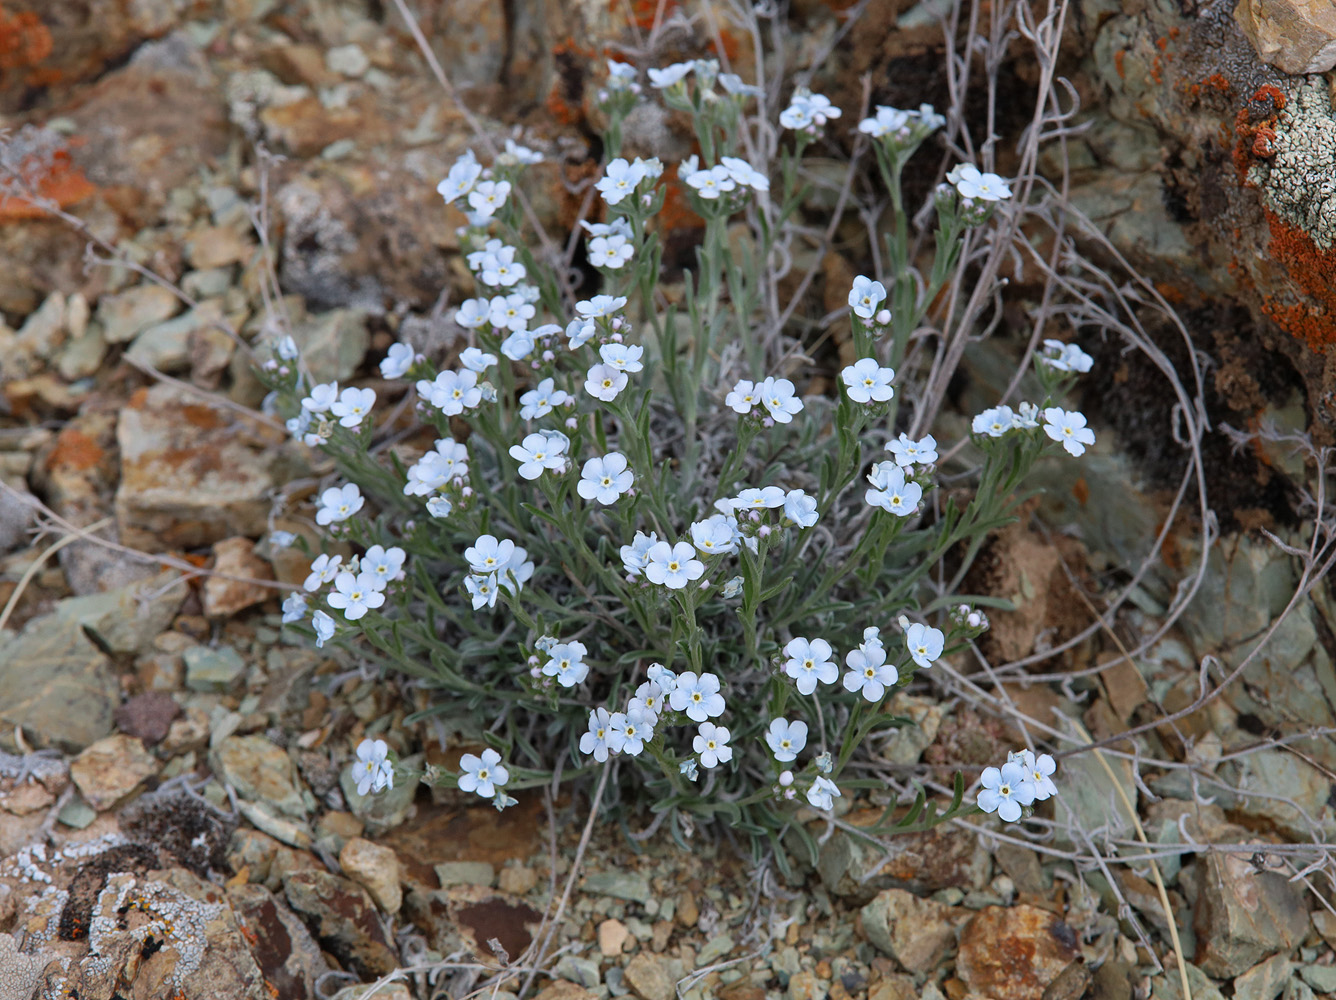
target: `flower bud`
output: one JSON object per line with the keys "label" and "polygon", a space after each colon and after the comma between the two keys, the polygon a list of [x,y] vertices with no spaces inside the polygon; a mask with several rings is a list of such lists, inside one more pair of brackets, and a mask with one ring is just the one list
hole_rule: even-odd
{"label": "flower bud", "polygon": [[779,776],[779,784],[782,786],[787,787],[792,785],[795,779],[791,770],[784,770]]}

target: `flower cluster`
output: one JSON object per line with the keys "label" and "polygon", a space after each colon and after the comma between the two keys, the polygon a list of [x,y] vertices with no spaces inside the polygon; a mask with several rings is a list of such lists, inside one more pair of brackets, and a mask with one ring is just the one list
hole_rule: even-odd
{"label": "flower cluster", "polygon": [[1041,754],[1037,758],[1029,748],[1008,754],[1008,761],[1000,768],[991,766],[983,770],[980,780],[982,788],[977,797],[978,806],[986,813],[996,813],[1004,822],[1014,822],[1021,818],[1023,812],[1035,802],[1050,798],[1057,790],[1051,777],[1056,768],[1055,760],[1049,754]]}
{"label": "flower cluster", "polygon": [[[529,248],[516,199],[537,152],[510,140],[489,167],[465,152],[436,189],[466,215],[459,246],[474,288],[451,313],[463,337],[447,367],[405,342],[392,345],[379,365],[381,393],[415,402],[422,433],[397,434],[384,462],[370,452],[377,390],[311,382],[289,337],[264,368],[274,408],[295,438],[330,455],[344,481],[320,484],[314,519],[348,548],[316,554],[303,589],[283,602],[283,621],[353,647],[362,644],[490,716],[487,750],[463,754],[453,777],[433,766],[426,777],[507,806],[506,785],[552,780],[538,748],[578,745],[579,771],[621,756],[677,809],[718,814],[706,801],[717,785],[740,811],[767,797],[830,812],[841,798],[841,771],[862,739],[889,720],[893,693],[988,626],[986,616],[967,605],[941,607],[926,586],[939,525],[917,515],[938,477],[938,438],[902,427],[937,427],[914,388],[910,337],[916,336],[969,225],[980,225],[1012,193],[1005,179],[959,163],[938,192],[938,256],[931,280],[916,271],[903,233],[893,234],[876,278],[858,274],[846,294],[853,349],[840,368],[833,402],[765,370],[794,372],[789,327],[755,337],[775,298],[763,272],[787,244],[779,233],[803,198],[802,151],[843,116],[827,97],[798,86],[778,119],[789,135],[773,163],[738,155],[744,104],[762,91],[705,59],[648,69],[645,91],[637,67],[612,59],[596,99],[606,115],[605,163],[594,181],[601,221],[579,220],[592,290]],[[694,265],[679,290],[660,289],[664,229],[653,220],[670,192],[662,161],[621,155],[621,123],[646,94],[692,119],[699,150],[676,165],[676,183],[705,224]],[[996,406],[973,422],[985,469],[1015,453],[1032,462],[1050,438],[1075,455],[1094,442],[1082,416],[1056,405],[1064,374],[1091,368],[1081,349],[1047,340],[1037,362],[1046,396],[1042,405]],[[926,104],[913,112],[884,107],[860,124],[901,213],[900,167],[945,120]],[[1047,756],[986,771],[979,806],[1003,816],[1053,792]],[[363,795],[392,786],[394,772],[384,740],[364,740],[351,773]],[[1010,498],[987,494],[968,507],[950,529],[969,539],[1008,516]],[[887,621],[896,615],[903,640],[888,644],[874,625],[853,645],[840,618]],[[859,517],[859,479],[867,477],[863,500],[893,516]],[[1025,446],[1005,450],[991,441],[1023,430]],[[756,774],[769,774],[772,787],[747,791]]]}

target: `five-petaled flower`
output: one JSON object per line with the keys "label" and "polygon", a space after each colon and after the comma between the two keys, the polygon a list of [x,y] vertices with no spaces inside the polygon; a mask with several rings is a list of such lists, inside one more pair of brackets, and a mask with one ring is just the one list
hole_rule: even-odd
{"label": "five-petaled flower", "polygon": [[1026,771],[1021,761],[1010,761],[1001,768],[993,767],[984,768],[980,779],[983,789],[978,793],[977,800],[979,807],[989,813],[996,811],[1001,819],[1007,822],[1014,822],[1021,817],[1023,806],[1031,805],[1035,799],[1035,788],[1026,778]]}
{"label": "five-petaled flower", "polygon": [[782,763],[790,762],[796,759],[797,754],[803,750],[806,744],[808,733],[808,725],[800,720],[791,722],[783,718],[774,718],[770,723],[765,736],[766,741],[776,760]]}
{"label": "five-petaled flower", "polygon": [[364,739],[356,749],[356,760],[351,767],[351,777],[356,784],[359,795],[364,796],[393,786],[393,765],[388,758],[388,745],[383,739]]}
{"label": "five-petaled flower", "polygon": [[1086,427],[1086,418],[1082,413],[1075,411],[1066,411],[1058,407],[1050,407],[1043,410],[1044,421],[1044,430],[1048,437],[1061,443],[1066,451],[1073,456],[1083,455],[1086,447],[1095,444],[1095,434]]}
{"label": "five-petaled flower", "polygon": [[867,478],[872,487],[865,492],[865,502],[904,518],[914,513],[922,497],[922,489],[917,483],[906,480],[903,470],[892,461],[884,461],[875,464]]}
{"label": "five-petaled flower", "polygon": [[912,623],[906,630],[906,644],[912,658],[917,665],[925,668],[930,666],[936,659],[940,657],[944,647],[944,634],[936,628],[919,623]]}
{"label": "five-petaled flower", "polygon": [[319,498],[320,507],[316,515],[317,524],[322,526],[345,521],[362,509],[364,501],[359,488],[354,482],[340,487],[332,487],[324,491]]}
{"label": "five-petaled flower", "polygon": [[484,798],[493,798],[499,787],[507,783],[509,776],[507,769],[501,763],[501,756],[494,748],[486,748],[480,756],[468,753],[461,756],[459,764],[461,771],[458,780],[459,789],[466,792],[474,792]]}
{"label": "five-petaled flower", "polygon": [[796,681],[797,690],[804,695],[811,695],[819,682],[829,684],[838,679],[839,673],[837,665],[832,658],[832,648],[826,640],[819,638],[812,640],[798,636],[787,643],[783,651],[788,658],[784,665],[785,673]]}
{"label": "five-petaled flower", "polygon": [[695,672],[687,671],[679,675],[669,697],[671,706],[674,711],[684,712],[692,721],[700,723],[722,714],[725,708],[725,701],[720,692],[720,679],[713,673],[701,673],[698,677]]}
{"label": "five-petaled flower", "polygon": [[708,769],[732,759],[733,751],[728,744],[731,735],[728,729],[705,721],[699,725],[697,734],[693,741],[693,748],[699,756],[701,765]]}
{"label": "five-petaled flower", "polygon": [[891,383],[895,376],[893,369],[880,366],[875,358],[863,358],[842,370],[841,376],[846,386],[847,395],[853,402],[865,404],[890,400],[895,395]]}
{"label": "five-petaled flower", "polygon": [[884,648],[880,644],[872,645],[866,643],[846,655],[846,664],[849,668],[843,679],[843,685],[849,692],[860,692],[867,701],[875,703],[881,701],[887,689],[898,682],[898,672],[895,666],[885,662],[886,656]]}
{"label": "five-petaled flower", "polygon": [[833,808],[833,799],[841,796],[841,792],[832,780],[823,776],[817,776],[807,791],[806,798],[813,808],[827,812]]}
{"label": "five-petaled flower", "polygon": [[646,563],[644,570],[646,578],[652,583],[676,590],[684,588],[689,582],[699,579],[704,573],[705,568],[702,562],[694,558],[695,552],[691,544],[682,541],[671,545],[664,540],[649,547],[645,555]]}
{"label": "five-petaled flower", "polygon": [[626,455],[613,451],[602,457],[591,458],[584,463],[581,472],[581,479],[577,485],[577,493],[586,500],[595,500],[604,505],[611,505],[622,495],[631,489],[634,479],[633,473],[629,470]]}

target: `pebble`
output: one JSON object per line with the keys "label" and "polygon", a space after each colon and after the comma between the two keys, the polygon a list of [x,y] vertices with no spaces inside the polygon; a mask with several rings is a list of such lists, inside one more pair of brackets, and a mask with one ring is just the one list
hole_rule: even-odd
{"label": "pebble", "polygon": [[696,957],[696,967],[701,968],[715,963],[727,955],[733,950],[734,942],[730,935],[722,933],[709,939]]}
{"label": "pebble", "polygon": [[1040,995],[1077,955],[1076,934],[1053,913],[1026,903],[1009,908],[989,907],[976,913],[966,925],[961,936],[956,973],[972,991],[1001,1000],[1029,1000]]}
{"label": "pebble", "polygon": [[676,918],[681,927],[688,928],[695,927],[699,918],[699,912],[694,894],[688,890],[683,892],[677,897],[676,908]]}
{"label": "pebble", "polygon": [[211,618],[229,617],[244,609],[261,603],[278,592],[260,583],[245,582],[246,579],[261,580],[272,580],[274,575],[269,563],[255,554],[255,543],[245,537],[235,536],[216,542],[213,548],[214,571],[221,575],[207,577],[202,587],[201,597],[204,614]]}
{"label": "pebble", "polygon": [[249,802],[263,803],[279,813],[295,819],[305,819],[307,810],[298,778],[288,752],[261,735],[230,736],[222,741],[210,752],[210,763],[218,779],[231,784],[242,799]]}
{"label": "pebble", "polygon": [[332,48],[326,53],[325,62],[327,67],[330,71],[347,77],[356,78],[362,77],[370,67],[370,60],[360,46],[353,44],[349,44]]}
{"label": "pebble", "polygon": [[113,344],[129,342],[146,329],[169,319],[180,311],[182,303],[174,293],[156,284],[144,284],[113,295],[104,295],[99,299],[96,315],[102,326],[104,341]]}
{"label": "pebble", "polygon": [[471,861],[453,861],[438,864],[434,866],[441,888],[459,885],[476,885],[490,887],[496,885],[496,871],[490,863]]}
{"label": "pebble", "polygon": [[898,889],[887,889],[880,893],[861,910],[864,932],[870,942],[884,953],[896,959],[905,970],[912,973],[930,972],[955,940],[951,908],[929,900],[922,900],[911,893]]}
{"label": "pebble", "polygon": [[658,957],[641,952],[631,959],[624,969],[625,981],[640,1000],[672,1000],[675,996],[675,982],[668,970],[666,961]]}
{"label": "pebble", "polygon": [[597,935],[600,952],[606,957],[613,957],[618,956],[622,953],[623,947],[630,935],[628,928],[620,921],[613,919],[609,919],[598,924]]}
{"label": "pebble", "polygon": [[652,894],[648,880],[644,875],[615,871],[608,871],[591,874],[585,878],[584,889],[585,893],[607,896],[643,904],[651,898]]}
{"label": "pebble", "polygon": [[498,877],[498,888],[507,893],[518,896],[524,896],[537,885],[538,876],[532,868],[521,865],[513,865],[502,868]]}
{"label": "pebble", "polygon": [[402,905],[401,868],[396,854],[391,848],[376,844],[360,837],[354,837],[346,842],[339,854],[339,862],[345,875],[364,887],[382,910],[390,914],[397,913]]}
{"label": "pebble", "polygon": [[186,649],[182,654],[186,672],[185,684],[189,690],[204,693],[227,693],[240,683],[246,671],[246,663],[232,646],[213,647],[195,646]]}
{"label": "pebble", "polygon": [[99,812],[112,808],[128,798],[144,782],[158,773],[160,766],[156,758],[145,749],[141,740],[127,734],[117,734],[97,741],[88,747],[70,763],[70,777],[88,805]]}

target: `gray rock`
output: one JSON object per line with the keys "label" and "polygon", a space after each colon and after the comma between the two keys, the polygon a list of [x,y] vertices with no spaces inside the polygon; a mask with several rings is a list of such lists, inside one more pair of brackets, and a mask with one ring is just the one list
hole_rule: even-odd
{"label": "gray rock", "polygon": [[900,889],[886,889],[861,910],[864,932],[871,943],[912,973],[930,972],[955,942],[955,933],[951,908],[930,900],[924,900]]}
{"label": "gray rock", "polygon": [[127,343],[143,331],[176,315],[182,307],[180,299],[172,292],[155,284],[144,284],[113,295],[105,295],[99,300],[96,315],[103,328],[103,338],[108,343]]}
{"label": "gray rock", "polygon": [[175,570],[169,570],[148,579],[109,591],[66,599],[57,606],[56,613],[65,619],[79,623],[103,649],[116,654],[145,654],[152,651],[153,640],[167,629],[179,610],[188,590],[177,582],[181,574]]}
{"label": "gray rock", "polygon": [[666,960],[658,956],[641,951],[631,959],[624,969],[625,981],[641,1000],[671,1000],[675,995],[675,980],[668,967]]}
{"label": "gray rock", "polygon": [[196,342],[201,340],[232,343],[226,333],[215,326],[225,316],[223,299],[211,299],[203,302],[185,314],[146,329],[136,336],[126,354],[132,361],[165,372],[179,372],[189,367]]}
{"label": "gray rock", "polygon": [[1234,1000],[1274,1000],[1283,989],[1290,977],[1291,963],[1288,954],[1280,953],[1262,962],[1235,978],[1234,983]]}
{"label": "gray rock", "polygon": [[600,963],[596,960],[590,959],[568,954],[562,957],[558,963],[556,970],[558,977],[591,989],[599,986],[601,982]]}
{"label": "gray rock", "polygon": [[287,752],[261,735],[228,737],[210,752],[210,763],[216,775],[233,786],[240,797],[246,801],[262,803],[293,819],[305,820],[306,808],[296,770]]}
{"label": "gray rock", "polygon": [[15,347],[23,353],[43,359],[50,358],[65,336],[65,298],[58,292],[52,292],[37,310],[29,316],[17,333]]}
{"label": "gray rock", "polygon": [[278,482],[287,482],[304,467],[296,454],[281,446],[287,435],[168,385],[155,385],[143,397],[135,396],[119,415],[116,432],[121,458],[121,478],[114,505],[122,543],[145,551],[202,547],[231,536],[257,537],[265,532],[270,492]]}
{"label": "gray rock", "polygon": [[308,870],[291,873],[284,880],[284,892],[288,903],[304,920],[322,946],[347,966],[366,978],[385,976],[398,966],[397,954],[382,929],[376,908],[366,891],[351,881],[323,871]]}
{"label": "gray rock", "polygon": [[653,896],[647,877],[641,875],[627,872],[607,871],[589,874],[585,879],[583,888],[586,893],[607,896],[643,904]]}
{"label": "gray rock", "polygon": [[229,886],[227,895],[242,928],[251,943],[251,951],[267,982],[273,985],[280,997],[303,997],[315,995],[314,983],[330,969],[319,947],[306,927],[287,905],[262,885],[249,883]]}
{"label": "gray rock", "polygon": [[0,632],[0,740],[9,740],[14,726],[22,726],[26,740],[38,748],[55,747],[74,754],[111,732],[115,708],[119,701],[120,688],[108,656],[89,639],[79,621],[56,613],[29,621],[19,635]]}
{"label": "gray rock", "polygon": [[[375,837],[402,824],[416,810],[413,803],[417,790],[417,783],[410,780],[397,779],[394,787],[365,796],[358,794],[356,783],[352,778],[350,763],[341,770],[339,782],[349,810],[366,824],[366,836]],[[425,760],[424,755],[419,754],[401,760],[401,764],[405,770],[421,769]]]}
{"label": "gray rock", "polygon": [[442,888],[457,885],[478,885],[490,887],[496,884],[496,872],[492,865],[485,862],[456,861],[442,863],[435,865],[435,871]]}
{"label": "gray rock", "polygon": [[1298,970],[1302,979],[1318,993],[1329,996],[1336,994],[1336,967],[1329,965],[1305,965]]}
{"label": "gray rock", "polygon": [[1198,938],[1195,960],[1205,974],[1221,978],[1240,975],[1270,954],[1291,952],[1303,939],[1308,930],[1308,912],[1304,893],[1280,873],[1256,870],[1246,857],[1231,855],[1208,855],[1199,860],[1199,887],[1193,922]]}
{"label": "gray rock", "polygon": [[369,348],[370,339],[366,324],[366,314],[356,309],[337,309],[308,319],[295,325],[292,335],[298,346],[302,359],[317,382],[335,381],[344,382],[352,377]]}
{"label": "gray rock", "polygon": [[710,938],[698,953],[696,960],[697,968],[703,968],[719,961],[732,952],[734,945],[734,941],[731,936],[725,933],[721,933]]}
{"label": "gray rock", "polygon": [[182,656],[186,672],[185,684],[189,690],[204,693],[227,693],[240,683],[246,671],[246,663],[233,647],[225,646],[214,648],[203,646],[193,646],[183,651]]}

